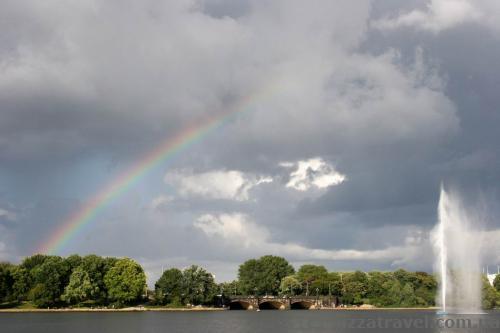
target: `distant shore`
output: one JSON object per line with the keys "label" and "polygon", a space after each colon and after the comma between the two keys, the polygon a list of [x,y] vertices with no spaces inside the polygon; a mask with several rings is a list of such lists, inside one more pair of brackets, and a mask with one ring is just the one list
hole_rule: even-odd
{"label": "distant shore", "polygon": [[50,309],[34,308],[26,308],[18,309],[14,308],[6,309],[0,309],[0,313],[15,313],[38,312],[145,312],[149,311],[160,312],[165,312],[204,311],[225,311],[225,308],[204,307],[182,308],[159,308],[137,307],[128,307],[124,308],[120,308],[116,309],[110,308],[54,308]]}
{"label": "distant shore", "polygon": [[[193,311],[197,312],[204,311],[226,311],[230,309],[226,308],[203,307],[183,308],[150,307],[142,307],[129,307],[116,309],[108,308],[51,308],[47,309],[35,308],[14,308],[0,309],[0,313],[44,313],[57,312],[61,313],[74,312],[186,312]],[[382,308],[372,307],[368,308],[360,307],[349,307],[343,308],[337,307],[339,308],[324,308],[312,310],[303,310],[306,311],[427,311],[438,310],[438,308],[432,307],[393,308]],[[253,310],[241,310],[244,311],[255,311]]]}

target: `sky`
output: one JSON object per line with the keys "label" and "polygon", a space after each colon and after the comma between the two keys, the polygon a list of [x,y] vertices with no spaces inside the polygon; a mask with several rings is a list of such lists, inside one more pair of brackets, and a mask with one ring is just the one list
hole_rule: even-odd
{"label": "sky", "polygon": [[199,264],[214,273],[218,282],[236,278],[239,263],[266,254],[282,255],[297,267],[304,263],[322,264],[331,270],[391,270],[400,268],[432,271],[434,258],[429,234],[436,223],[440,184],[460,199],[483,234],[483,264],[500,265],[500,93],[500,2],[491,0],[329,1],[171,0],[121,1],[0,0],[0,261],[17,262],[36,252],[99,191],[162,144],[200,121],[225,113],[235,113],[231,119],[147,172],[140,180],[107,205],[57,252],[132,257],[144,266],[151,284],[165,268]]}

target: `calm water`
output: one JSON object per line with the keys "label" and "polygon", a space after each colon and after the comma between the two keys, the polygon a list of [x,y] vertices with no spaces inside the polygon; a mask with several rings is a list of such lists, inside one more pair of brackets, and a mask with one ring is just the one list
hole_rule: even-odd
{"label": "calm water", "polygon": [[[486,315],[438,317],[431,311],[260,311],[226,311],[222,312],[148,312],[118,313],[0,313],[0,333],[27,332],[73,333],[106,332],[117,332],[121,333],[136,332],[270,332],[276,333],[285,332],[385,332],[389,331],[420,332],[500,332],[500,313],[496,312]],[[459,319],[469,320],[472,325],[482,325],[482,329],[452,328],[446,329],[432,328],[432,325],[460,325]]]}

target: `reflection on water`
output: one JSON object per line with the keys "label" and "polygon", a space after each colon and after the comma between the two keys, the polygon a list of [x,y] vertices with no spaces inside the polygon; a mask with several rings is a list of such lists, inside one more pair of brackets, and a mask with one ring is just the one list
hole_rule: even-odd
{"label": "reflection on water", "polygon": [[494,312],[484,315],[461,315],[443,316],[437,315],[432,311],[416,311],[412,310],[398,311],[325,311],[318,310],[304,311],[263,311],[258,312],[254,311],[187,312],[80,313],[0,313],[0,332],[46,332],[55,333],[72,332],[76,333],[99,332],[117,332],[121,333],[136,332],[264,332],[286,332],[402,332],[500,332],[500,312]]}

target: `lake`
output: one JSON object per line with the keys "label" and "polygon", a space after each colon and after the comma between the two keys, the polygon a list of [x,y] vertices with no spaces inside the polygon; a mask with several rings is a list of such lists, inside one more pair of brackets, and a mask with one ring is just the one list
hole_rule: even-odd
{"label": "lake", "polygon": [[[57,312],[49,313],[0,313],[0,333],[31,332],[63,333],[116,332],[122,333],[135,332],[245,332],[270,332],[274,333],[287,332],[385,332],[389,331],[420,332],[500,332],[500,312],[492,312],[486,315],[456,315],[444,317],[438,316],[432,311],[403,310],[339,311],[303,310],[305,311],[233,311],[139,312],[77,312],[63,313]],[[471,325],[472,329],[467,329],[465,325]]]}

